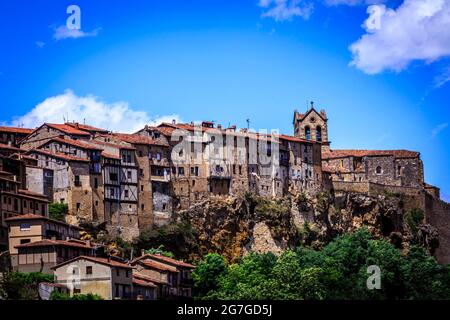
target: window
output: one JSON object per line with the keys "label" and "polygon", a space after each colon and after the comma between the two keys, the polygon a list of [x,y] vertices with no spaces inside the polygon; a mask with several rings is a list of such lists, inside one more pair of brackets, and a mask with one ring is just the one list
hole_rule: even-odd
{"label": "window", "polygon": [[183,167],[179,167],[178,170],[178,175],[180,176],[184,176],[184,168]]}
{"label": "window", "polygon": [[129,270],[126,270],[126,277],[129,278],[130,274]]}
{"label": "window", "polygon": [[81,289],[74,288],[73,290],[73,294],[81,294]]}
{"label": "window", "polygon": [[79,211],[81,207],[81,204],[80,203],[76,203],[76,210]]}
{"label": "window", "polygon": [[94,188],[98,188],[98,178],[94,178]]}
{"label": "window", "polygon": [[243,174],[242,173],[242,165],[239,165],[239,175]]}
{"label": "window", "polygon": [[305,129],[305,138],[308,140],[312,139],[311,138],[311,130],[309,126],[306,126]]}
{"label": "window", "polygon": [[141,185],[141,192],[145,191],[144,190],[144,185]]}
{"label": "window", "polygon": [[92,266],[86,266],[86,273],[87,275],[91,275],[93,274],[93,270]]}
{"label": "window", "polygon": [[145,208],[144,204],[141,204],[141,210],[143,211]]}
{"label": "window", "polygon": [[129,190],[125,190],[124,193],[125,198],[128,198],[129,196]]}
{"label": "window", "polygon": [[127,162],[130,163],[132,162],[131,154],[128,154],[127,157]]}
{"label": "window", "polygon": [[81,185],[80,176],[78,175],[77,174],[74,178],[74,182],[76,187],[81,187]]}
{"label": "window", "polygon": [[32,241],[29,239],[21,239],[20,242],[21,245],[24,244],[30,243]]}
{"label": "window", "polygon": [[131,171],[127,171],[127,179],[132,179],[132,172]]}
{"label": "window", "polygon": [[112,171],[109,175],[111,181],[118,181],[118,177],[117,173],[112,173]]}
{"label": "window", "polygon": [[317,126],[316,131],[316,140],[320,142],[321,140],[322,142],[322,128],[319,126]]}
{"label": "window", "polygon": [[119,278],[120,274],[120,269],[117,268],[116,270],[116,274]]}
{"label": "window", "polygon": [[158,161],[162,160],[161,159],[161,153],[158,152],[156,155],[157,162]]}
{"label": "window", "polygon": [[382,174],[382,170],[381,166],[377,166],[376,169],[376,173],[377,175],[381,175]]}
{"label": "window", "polygon": [[110,190],[110,196],[113,197],[115,196],[115,191],[112,187]]}
{"label": "window", "polygon": [[192,180],[192,185],[194,188],[196,181],[195,180]]}
{"label": "window", "polygon": [[402,173],[402,166],[399,165],[398,168],[398,175],[400,176]]}

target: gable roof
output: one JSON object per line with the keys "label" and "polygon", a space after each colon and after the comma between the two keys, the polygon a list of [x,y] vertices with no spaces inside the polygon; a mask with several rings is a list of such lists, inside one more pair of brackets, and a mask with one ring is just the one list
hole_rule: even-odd
{"label": "gable roof", "polygon": [[92,126],[84,124],[76,123],[77,122],[69,123],[71,122],[66,122],[65,124],[72,127],[76,129],[79,129],[85,131],[101,133],[108,133],[109,131],[105,129],[99,128]]}
{"label": "gable roof", "polygon": [[168,263],[176,266],[190,268],[195,268],[195,266],[191,264],[178,260],[164,256],[157,254],[144,254],[144,255],[133,260],[131,263],[137,262],[137,261],[145,259],[155,259],[161,261],[163,261],[159,263]]}
{"label": "gable roof", "polygon": [[295,111],[294,118],[294,123],[296,119],[295,117],[297,114],[300,121],[304,120],[310,113],[314,111],[317,115],[325,121],[327,121],[328,120],[325,110],[321,110],[319,113],[314,107],[312,107],[305,113],[300,113],[297,111]]}
{"label": "gable roof", "polygon": [[90,136],[90,134],[89,132],[78,129],[66,124],[56,124],[47,123],[43,124],[45,125],[56,130],[58,130],[63,132],[67,134],[78,135],[86,136]]}
{"label": "gable roof", "polygon": [[61,240],[57,240],[45,239],[44,240],[26,243],[27,244],[21,244],[14,247],[17,248],[29,248],[44,247],[53,246],[70,247],[82,249],[94,249],[94,247],[87,244],[83,244],[79,242]]}
{"label": "gable roof", "polygon": [[76,140],[68,138],[62,137],[55,137],[45,142],[40,146],[39,147],[40,149],[43,145],[44,146],[53,141],[70,145],[81,148],[81,149],[92,150],[103,150],[99,147],[95,147],[94,145],[88,143],[81,140]]}
{"label": "gable roof", "polygon": [[23,134],[30,134],[35,130],[33,129],[16,127],[0,126],[0,132],[16,133]]}
{"label": "gable roof", "polygon": [[122,141],[133,144],[150,145],[168,146],[169,145],[161,141],[156,140],[150,137],[142,136],[138,134],[131,134],[117,133],[113,133],[113,136]]}
{"label": "gable roof", "polygon": [[416,158],[420,156],[420,153],[418,152],[406,150],[331,150],[328,152],[322,152],[322,159],[326,160],[331,159],[351,157],[359,157],[380,156],[392,156],[396,158]]}
{"label": "gable roof", "polygon": [[134,269],[130,265],[126,264],[113,260],[109,258],[104,258],[85,256],[79,256],[75,258],[62,263],[50,268],[55,270],[58,268],[76,261],[79,260],[86,260],[108,266],[109,267],[123,268],[130,269]]}
{"label": "gable roof", "polygon": [[27,151],[27,154],[34,153],[38,153],[46,155],[52,157],[65,160],[67,161],[80,162],[90,162],[90,160],[88,159],[80,158],[62,153],[58,152],[49,151],[41,149],[34,149]]}
{"label": "gable roof", "polygon": [[74,229],[82,230],[83,228],[73,225],[66,223],[62,221],[51,219],[47,217],[39,215],[31,214],[27,214],[23,215],[20,215],[12,217],[5,219],[5,222],[12,222],[26,220],[42,220],[51,222],[67,226]]}

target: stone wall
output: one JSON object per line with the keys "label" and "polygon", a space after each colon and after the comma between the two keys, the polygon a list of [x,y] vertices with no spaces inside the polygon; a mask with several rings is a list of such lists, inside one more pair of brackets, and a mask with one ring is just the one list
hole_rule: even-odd
{"label": "stone wall", "polygon": [[426,222],[438,229],[439,235],[439,246],[436,251],[435,255],[439,263],[450,264],[450,204],[443,201],[435,198],[431,195],[427,194],[426,197]]}

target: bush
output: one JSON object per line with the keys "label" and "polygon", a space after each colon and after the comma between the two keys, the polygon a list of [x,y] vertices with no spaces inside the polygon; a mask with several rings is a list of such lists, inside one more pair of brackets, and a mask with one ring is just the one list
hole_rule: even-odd
{"label": "bush", "polygon": [[69,294],[59,292],[55,290],[56,291],[53,291],[50,297],[50,300],[69,300],[82,301],[99,300],[103,300],[103,299],[100,295],[90,293],[86,294],[76,294],[72,296],[68,295]]}
{"label": "bush", "polygon": [[60,221],[65,222],[65,218],[68,212],[68,205],[63,203],[50,203],[49,206],[49,217],[52,219]]}
{"label": "bush", "polygon": [[33,300],[38,299],[38,286],[40,282],[53,282],[53,276],[51,275],[40,273],[26,273],[13,272],[9,273],[4,273],[3,277],[0,282],[0,294],[4,299],[11,300]]}

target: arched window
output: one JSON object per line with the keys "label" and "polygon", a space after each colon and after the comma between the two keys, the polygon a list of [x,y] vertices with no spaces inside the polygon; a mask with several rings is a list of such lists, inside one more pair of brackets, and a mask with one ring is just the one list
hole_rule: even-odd
{"label": "arched window", "polygon": [[311,138],[311,130],[309,126],[306,126],[305,129],[305,138],[308,140],[312,139]]}
{"label": "arched window", "polygon": [[382,175],[382,170],[381,166],[377,166],[376,169],[376,174],[380,175],[381,173]]}
{"label": "arched window", "polygon": [[322,140],[322,128],[319,126],[317,126],[316,129],[316,141],[317,141],[321,142]]}

